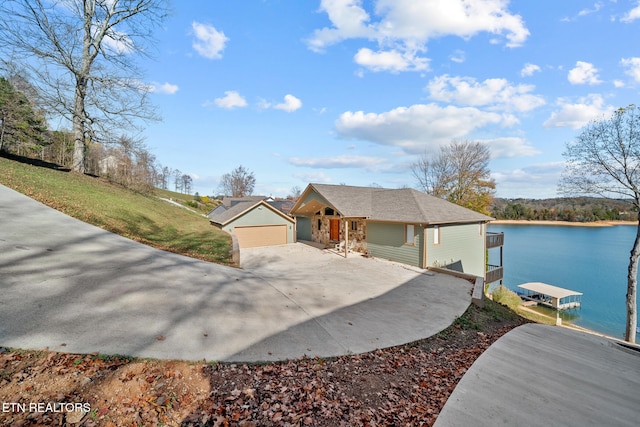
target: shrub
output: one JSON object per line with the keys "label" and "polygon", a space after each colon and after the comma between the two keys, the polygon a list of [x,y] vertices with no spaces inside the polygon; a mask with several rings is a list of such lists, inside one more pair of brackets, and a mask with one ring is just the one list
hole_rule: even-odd
{"label": "shrub", "polygon": [[521,298],[517,294],[511,290],[502,285],[500,285],[493,290],[493,300],[512,309],[512,310],[516,310],[518,306],[520,306],[522,302]]}

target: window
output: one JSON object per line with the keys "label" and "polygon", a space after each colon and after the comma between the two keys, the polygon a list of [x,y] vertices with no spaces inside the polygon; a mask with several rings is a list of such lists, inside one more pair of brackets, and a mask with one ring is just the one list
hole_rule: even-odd
{"label": "window", "polygon": [[438,225],[435,225],[433,228],[433,244],[435,245],[439,245],[440,243],[440,229]]}
{"label": "window", "polygon": [[357,221],[351,221],[351,230],[353,231],[357,231],[358,229],[358,225]]}
{"label": "window", "polygon": [[415,243],[415,226],[412,224],[406,224],[405,227],[405,244],[410,245],[414,245]]}
{"label": "window", "polygon": [[317,221],[317,229],[320,231],[322,228],[322,221],[323,220],[319,219]]}

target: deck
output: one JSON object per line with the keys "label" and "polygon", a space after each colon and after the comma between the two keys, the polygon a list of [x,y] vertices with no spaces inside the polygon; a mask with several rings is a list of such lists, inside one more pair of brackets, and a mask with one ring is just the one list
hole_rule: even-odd
{"label": "deck", "polygon": [[496,233],[494,232],[486,232],[486,242],[485,246],[487,251],[494,248],[499,248],[499,265],[493,265],[486,263],[485,283],[491,283],[502,280],[504,276],[503,265],[503,256],[504,236],[503,232]]}

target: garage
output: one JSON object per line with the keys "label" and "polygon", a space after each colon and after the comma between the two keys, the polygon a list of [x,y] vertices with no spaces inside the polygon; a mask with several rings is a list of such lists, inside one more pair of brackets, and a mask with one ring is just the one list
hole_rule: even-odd
{"label": "garage", "polygon": [[255,247],[282,245],[295,243],[295,220],[263,200],[249,200],[245,201],[241,200],[227,209],[217,209],[208,216],[212,224],[235,236],[240,249]]}
{"label": "garage", "polygon": [[233,232],[237,237],[239,246],[241,249],[245,248],[267,246],[282,245],[287,244],[287,225],[281,224],[283,225],[269,225],[257,226],[235,227]]}

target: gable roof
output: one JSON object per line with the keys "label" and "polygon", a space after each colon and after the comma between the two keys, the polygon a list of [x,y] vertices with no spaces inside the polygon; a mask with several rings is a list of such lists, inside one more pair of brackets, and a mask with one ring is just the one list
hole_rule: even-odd
{"label": "gable roof", "polygon": [[309,214],[323,202],[316,201],[304,202],[313,191],[324,199],[329,206],[345,217],[365,218],[371,220],[409,223],[442,224],[472,222],[485,222],[494,219],[444,200],[410,188],[398,189],[392,189],[321,184],[309,184],[292,210],[291,214]]}
{"label": "gable roof", "polygon": [[271,198],[268,196],[254,195],[249,196],[237,197],[224,196],[222,200],[222,205],[229,208],[239,203],[250,201],[253,202],[257,202],[263,200],[267,200]]}
{"label": "gable roof", "polygon": [[292,200],[287,199],[285,200],[279,200],[267,201],[268,204],[286,214],[289,214],[295,202]]}
{"label": "gable roof", "polygon": [[227,206],[226,208],[222,203],[215,208],[210,211],[206,216],[210,218],[214,217],[214,216],[218,215],[227,210]]}
{"label": "gable roof", "polygon": [[212,223],[224,226],[253,209],[259,205],[265,206],[272,211],[281,216],[289,221],[294,222],[293,218],[290,217],[263,200],[257,201],[249,201],[239,202],[235,204],[230,208],[218,214],[212,214],[208,217]]}

